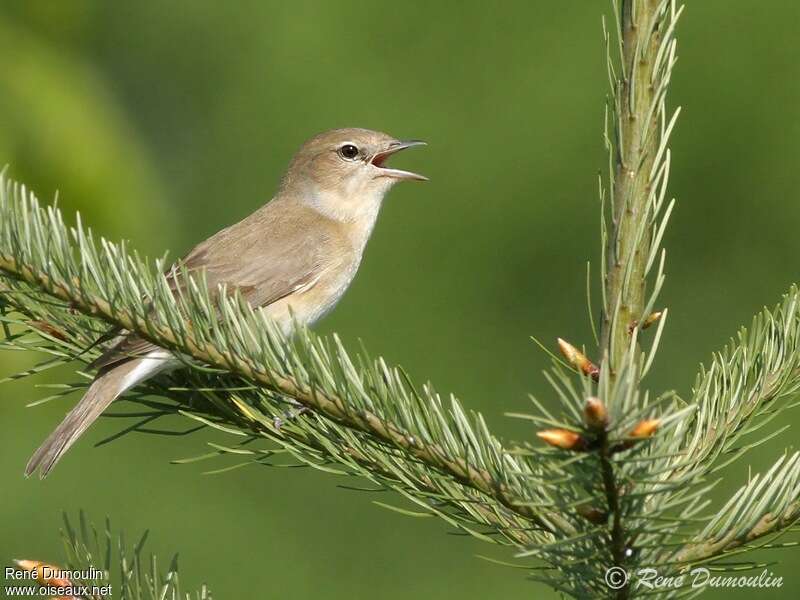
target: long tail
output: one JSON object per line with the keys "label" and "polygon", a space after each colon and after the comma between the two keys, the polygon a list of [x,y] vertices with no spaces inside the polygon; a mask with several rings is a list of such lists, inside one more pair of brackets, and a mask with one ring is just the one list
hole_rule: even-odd
{"label": "long tail", "polygon": [[25,475],[30,476],[38,467],[41,479],[45,477],[53,467],[83,433],[117,397],[140,382],[151,377],[166,367],[163,359],[144,357],[129,360],[106,370],[101,370],[83,397],[31,457],[26,466]]}

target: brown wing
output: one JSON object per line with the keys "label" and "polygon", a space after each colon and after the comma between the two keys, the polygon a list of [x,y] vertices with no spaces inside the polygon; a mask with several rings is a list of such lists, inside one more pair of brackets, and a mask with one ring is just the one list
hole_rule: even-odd
{"label": "brown wing", "polygon": [[[254,307],[267,306],[289,295],[297,289],[314,284],[320,273],[329,267],[335,255],[330,250],[330,243],[337,238],[338,231],[334,225],[309,209],[298,209],[296,204],[288,214],[283,209],[281,200],[274,200],[242,221],[221,231],[195,247],[179,264],[188,272],[204,271],[208,289],[215,293],[220,285],[226,285],[231,294],[235,288]],[[120,338],[102,355],[91,364],[88,368],[102,368],[137,356],[141,356],[157,348],[154,344],[135,335],[122,333]],[[169,280],[175,294],[181,283],[181,277],[172,275]],[[171,268],[169,272],[178,273],[178,269]]]}

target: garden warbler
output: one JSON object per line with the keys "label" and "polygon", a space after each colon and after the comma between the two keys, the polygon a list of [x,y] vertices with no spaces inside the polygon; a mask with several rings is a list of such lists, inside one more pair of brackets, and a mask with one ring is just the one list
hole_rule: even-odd
{"label": "garden warbler", "polygon": [[[242,221],[224,229],[195,247],[179,264],[189,272],[203,270],[210,290],[215,292],[221,284],[230,290],[235,288],[252,307],[261,307],[287,335],[295,323],[310,325],[332,309],[353,280],[385,195],[396,182],[403,180],[426,180],[425,176],[385,166],[387,158],[402,149],[425,144],[420,141],[400,141],[386,134],[365,129],[349,128],[325,132],[307,141],[293,158],[272,200]],[[113,345],[89,367],[99,370],[84,396],[29,460],[25,472],[28,476],[38,468],[43,478],[78,438],[119,395],[160,372],[181,366],[181,362],[169,352],[133,334],[123,332]]]}

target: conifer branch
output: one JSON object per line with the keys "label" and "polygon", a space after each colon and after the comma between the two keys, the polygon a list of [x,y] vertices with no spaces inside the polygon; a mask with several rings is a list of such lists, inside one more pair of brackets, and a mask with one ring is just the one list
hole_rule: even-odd
{"label": "conifer branch", "polygon": [[[37,585],[37,597],[52,596],[57,592],[44,593],[45,590],[60,590],[58,598],[64,600],[102,600],[114,597],[136,600],[212,600],[211,592],[205,584],[193,593],[182,591],[178,571],[178,555],[174,555],[166,569],[161,568],[156,556],[144,556],[144,549],[148,536],[147,530],[132,547],[127,544],[123,535],[113,533],[108,518],[103,529],[99,534],[95,526],[87,521],[84,513],[80,512],[76,528],[65,513],[63,517],[64,525],[61,535],[66,552],[65,562],[56,565],[37,560],[15,560],[16,565],[22,570],[36,575],[33,579]],[[17,595],[29,595],[19,591]]]}
{"label": "conifer branch", "polygon": [[[609,79],[613,94],[610,109],[614,126],[614,136],[605,135],[609,154],[610,224],[603,215],[603,238],[605,261],[603,273],[604,298],[599,351],[601,359],[599,397],[608,408],[612,424],[620,427],[633,412],[639,422],[629,422],[621,429],[628,438],[612,445],[605,427],[599,434],[596,450],[608,514],[608,563],[610,568],[628,571],[633,565],[636,517],[641,515],[642,506],[638,499],[628,497],[630,490],[622,483],[634,476],[631,466],[618,463],[616,452],[632,447],[639,437],[648,438],[661,421],[641,412],[647,405],[646,395],[643,404],[639,389],[640,381],[652,363],[664,323],[662,319],[649,356],[643,355],[639,347],[639,333],[661,317],[650,317],[663,281],[663,255],[659,246],[673,203],[665,208],[664,199],[669,172],[669,138],[677,113],[667,119],[666,95],[675,61],[675,27],[681,12],[672,0],[622,0],[621,5],[613,0],[618,36],[618,61],[612,58],[610,36],[606,35]],[[661,258],[652,291],[648,297],[648,277],[660,253]],[[617,598],[627,598],[631,595],[630,583],[612,591]]]}
{"label": "conifer branch", "polygon": [[[598,452],[604,492],[606,497],[607,515],[610,515],[611,521],[609,536],[611,558],[615,566],[621,566],[625,564],[627,545],[620,507],[620,485],[616,477],[611,448],[607,433],[604,428],[600,437]],[[623,589],[627,592],[627,586]]]}
{"label": "conifer branch", "polygon": [[679,564],[694,564],[724,557],[763,538],[780,534],[796,524],[800,516],[800,452],[788,457],[783,455],[764,476],[756,475],[733,496],[722,509],[717,512],[697,538],[676,552],[670,561]]}
{"label": "conifer branch", "polygon": [[118,308],[114,308],[110,302],[81,290],[81,281],[75,278],[70,285],[55,281],[47,274],[19,264],[12,258],[0,254],[0,270],[40,289],[68,303],[70,307],[103,320],[114,327],[137,333],[142,337],[160,346],[186,355],[205,364],[237,375],[248,381],[279,393],[324,416],[353,429],[369,434],[381,442],[400,448],[416,459],[452,477],[456,481],[494,498],[511,511],[533,521],[543,529],[552,533],[552,525],[512,496],[507,487],[495,480],[487,470],[473,467],[465,458],[451,456],[436,444],[427,443],[422,439],[367,410],[354,411],[338,397],[330,395],[314,387],[305,387],[293,378],[259,368],[256,364],[240,356],[219,348],[215,344],[197,339],[189,330],[179,338],[169,326],[162,326]]}
{"label": "conifer branch", "polygon": [[[545,540],[556,531],[572,532],[572,525],[562,517],[543,508],[549,503],[544,495],[528,487],[525,480],[535,472],[526,462],[513,458],[488,431],[479,415],[472,424],[454,398],[447,412],[440,399],[431,389],[416,390],[401,371],[378,360],[371,369],[357,370],[336,338],[333,347],[303,331],[290,343],[261,312],[222,290],[216,299],[187,273],[172,273],[168,276],[182,278],[181,295],[173,297],[162,265],[151,268],[123,248],[103,241],[99,251],[80,223],[68,233],[59,212],[51,207],[45,210],[21,187],[4,180],[0,205],[0,271],[11,277],[5,285],[5,303],[22,311],[29,307],[19,300],[32,293],[44,293],[64,302],[68,308],[103,320],[115,328],[130,331],[201,364],[219,369],[272,392],[286,405],[287,399],[314,411],[316,415],[369,437],[328,452],[343,460],[343,456],[366,455],[363,445],[378,446],[408,455],[407,462],[391,464],[392,482],[403,482],[405,491],[416,486],[419,492],[431,493],[431,486],[422,482],[443,479],[477,492],[487,506],[477,511],[470,504],[481,498],[453,504],[469,517],[493,515],[507,525],[512,517],[513,529],[528,532],[525,541]],[[240,404],[236,406],[253,432],[274,435],[274,418],[265,418]],[[50,312],[51,327],[58,328],[61,317]],[[77,258],[67,240],[70,236],[77,243]],[[489,512],[483,509],[494,504],[500,505]]]}
{"label": "conifer branch", "polygon": [[[663,203],[669,172],[669,151],[666,145],[679,110],[671,118],[667,117],[665,99],[675,61],[674,29],[681,12],[672,0],[622,0],[621,7],[613,1],[619,20],[619,74],[615,73],[614,62],[609,53],[609,74],[613,95],[611,110],[614,122],[614,137],[606,136],[610,160],[611,224],[604,227],[606,265],[604,265],[604,300],[600,352],[607,359],[611,377],[620,368],[636,338],[632,336],[653,309],[647,295],[647,279],[659,252],[658,246],[672,206],[665,208]],[[658,273],[655,295],[660,286]]]}

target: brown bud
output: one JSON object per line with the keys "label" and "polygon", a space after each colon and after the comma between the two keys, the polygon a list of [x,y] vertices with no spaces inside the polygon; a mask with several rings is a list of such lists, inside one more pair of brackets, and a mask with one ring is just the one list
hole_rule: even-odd
{"label": "brown bud", "polygon": [[559,338],[557,340],[560,351],[569,364],[586,375],[590,376],[596,381],[599,379],[600,369],[585,356],[585,355],[563,339]]}
{"label": "brown bud", "polygon": [[594,524],[603,524],[607,522],[608,518],[608,513],[590,505],[581,505],[576,508],[579,515],[583,517],[590,522]]}
{"label": "brown bud", "polygon": [[29,326],[62,341],[66,341],[67,337],[64,332],[58,329],[46,322],[38,320],[33,320],[28,322]]}
{"label": "brown bud", "polygon": [[657,323],[662,318],[663,312],[659,311],[651,314],[642,322],[641,329],[643,330],[648,328]]}
{"label": "brown bud", "polygon": [[579,451],[585,449],[586,443],[582,436],[575,432],[564,429],[548,429],[537,432],[537,436],[549,445],[567,450],[572,450]]}
{"label": "brown bud", "polygon": [[641,421],[628,433],[628,437],[634,439],[639,440],[648,438],[653,435],[660,425],[660,419],[646,419]]}
{"label": "brown bud", "polygon": [[641,322],[636,320],[632,321],[629,325],[627,329],[628,334],[631,335],[638,326],[642,330],[644,330],[659,322],[663,315],[662,311],[652,313],[648,316]]}
{"label": "brown bud", "polygon": [[625,439],[611,448],[612,453],[624,451],[632,448],[636,443],[651,437],[660,426],[660,419],[644,419],[634,426],[628,433]]}
{"label": "brown bud", "polygon": [[608,420],[608,415],[607,410],[603,403],[599,398],[589,396],[584,407],[584,416],[586,424],[591,428],[599,430],[606,427]]}
{"label": "brown bud", "polygon": [[62,568],[39,561],[31,560],[15,560],[14,562],[23,570],[31,572],[39,583],[46,586],[63,587],[72,587],[72,583],[69,579],[57,576],[62,572]]}

